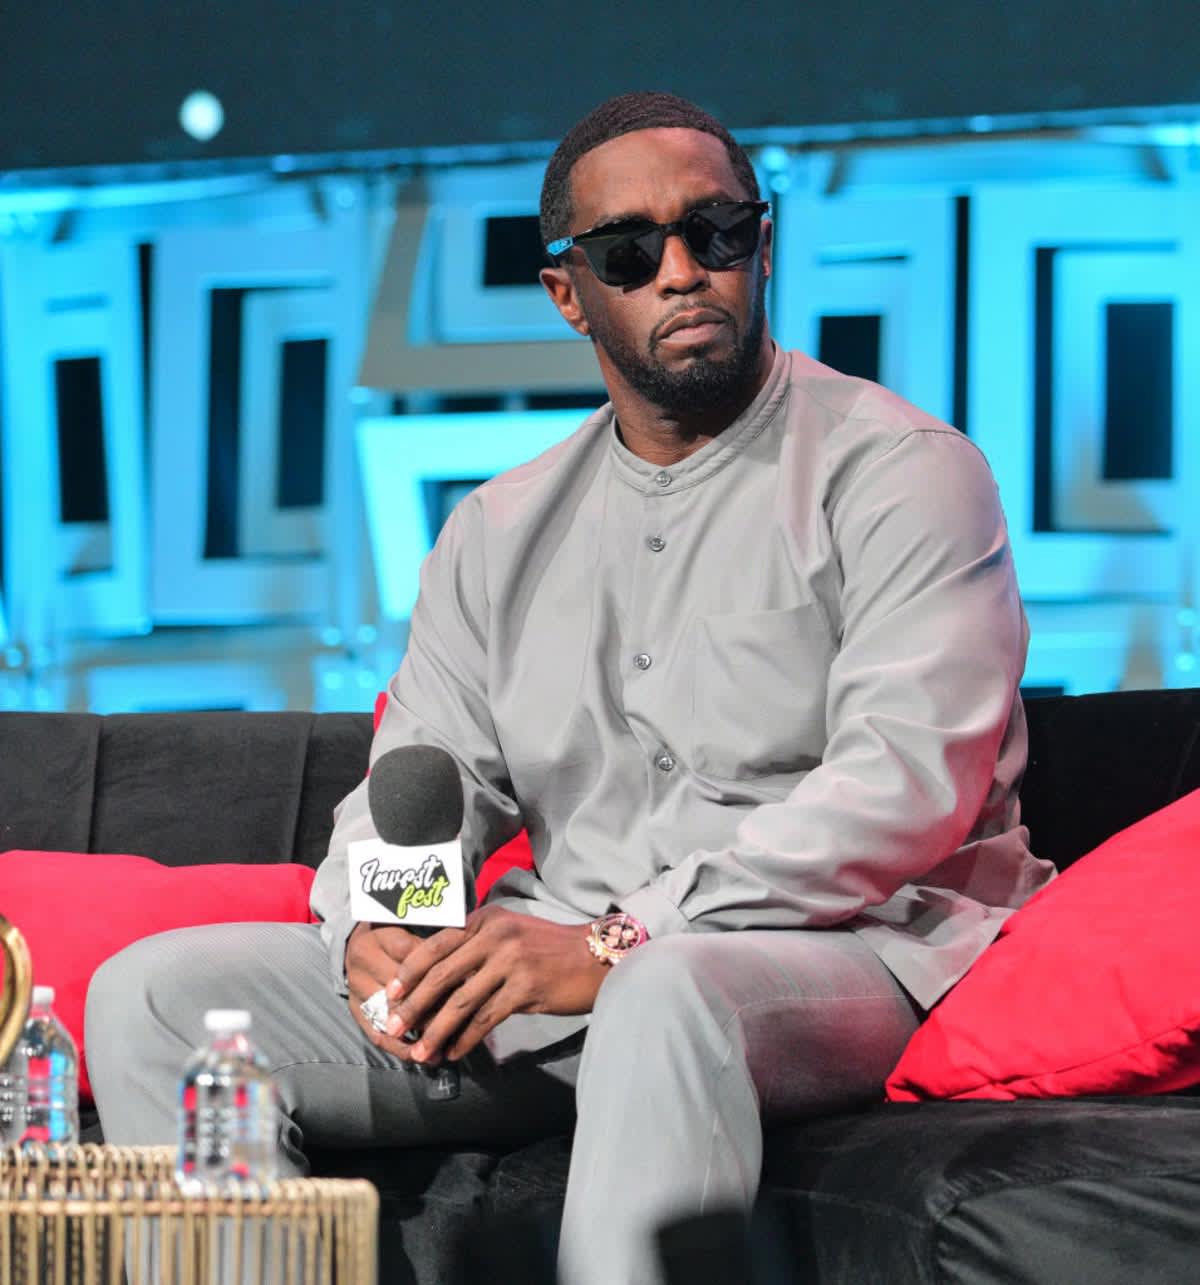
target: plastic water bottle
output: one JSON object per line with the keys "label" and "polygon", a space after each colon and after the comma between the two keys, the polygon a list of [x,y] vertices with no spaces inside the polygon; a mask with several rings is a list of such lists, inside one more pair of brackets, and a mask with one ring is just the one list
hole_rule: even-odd
{"label": "plastic water bottle", "polygon": [[259,1195],[277,1176],[278,1107],[274,1085],[263,1061],[249,1040],[250,1014],[243,1010],[209,1010],[204,1017],[209,1040],[191,1057],[181,1077],[179,1093],[179,1141],[176,1164],[176,1180],[186,1195],[208,1195],[237,1190],[246,1195]]}
{"label": "plastic water bottle", "polygon": [[24,1061],[18,1066],[19,1051],[15,1047],[9,1059],[0,1070],[0,1146],[19,1143],[25,1127],[26,1115],[26,1085]]}
{"label": "plastic water bottle", "polygon": [[54,987],[34,986],[28,1018],[7,1066],[0,1113],[3,1117],[6,1140],[20,1140],[22,1144],[73,1144],[79,1141],[78,1078],[78,1052],[70,1034],[53,1012]]}

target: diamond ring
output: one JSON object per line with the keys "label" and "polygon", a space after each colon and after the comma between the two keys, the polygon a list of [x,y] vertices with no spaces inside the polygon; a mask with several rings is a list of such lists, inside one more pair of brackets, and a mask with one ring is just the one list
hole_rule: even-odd
{"label": "diamond ring", "polygon": [[388,1014],[388,1003],[386,989],[381,987],[360,1004],[360,1011],[375,1030],[380,1033],[386,1033],[386,1026]]}

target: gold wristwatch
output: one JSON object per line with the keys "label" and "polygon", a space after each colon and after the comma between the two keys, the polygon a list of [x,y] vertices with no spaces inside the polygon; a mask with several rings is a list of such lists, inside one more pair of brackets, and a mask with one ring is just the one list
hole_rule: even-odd
{"label": "gold wristwatch", "polygon": [[644,924],[634,917],[621,911],[601,916],[588,925],[588,948],[594,957],[610,966],[620,961],[631,951],[649,940],[649,934]]}

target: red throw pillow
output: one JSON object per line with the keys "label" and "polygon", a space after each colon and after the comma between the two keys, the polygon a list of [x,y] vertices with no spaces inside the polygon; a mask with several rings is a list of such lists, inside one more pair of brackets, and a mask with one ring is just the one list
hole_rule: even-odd
{"label": "red throw pillow", "polygon": [[0,911],[19,928],[29,947],[35,982],[55,987],[54,1008],[81,1050],[80,1097],[86,1104],[92,1101],[83,1042],[84,1004],[91,977],[102,962],[136,940],[174,928],[221,922],[312,922],[308,904],[314,870],[299,864],[221,864],[169,867],[141,856],[11,850],[0,854]]}
{"label": "red throw pillow", "polygon": [[887,1082],[888,1100],[1049,1097],[1091,1094],[1143,1094],[1172,1092],[1200,1082],[1200,961],[1195,936],[1200,918],[1200,793],[1199,789],[1123,831],[1075,863],[1008,920],[997,939],[915,1033]]}
{"label": "red throw pillow", "polygon": [[531,847],[526,831],[522,830],[516,837],[498,849],[485,860],[476,879],[476,890],[478,902],[482,903],[496,880],[511,868],[518,868],[528,870],[533,869],[533,860]]}

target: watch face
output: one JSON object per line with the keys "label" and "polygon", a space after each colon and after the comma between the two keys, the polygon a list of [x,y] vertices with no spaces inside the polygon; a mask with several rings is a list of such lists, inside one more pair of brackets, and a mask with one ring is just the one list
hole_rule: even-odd
{"label": "watch face", "polygon": [[637,936],[636,929],[631,925],[618,921],[610,920],[602,925],[600,931],[600,939],[603,946],[615,950],[627,950],[635,943]]}
{"label": "watch face", "polygon": [[620,959],[635,947],[648,940],[648,933],[640,921],[624,913],[613,913],[593,922],[592,930],[595,952],[611,960]]}

